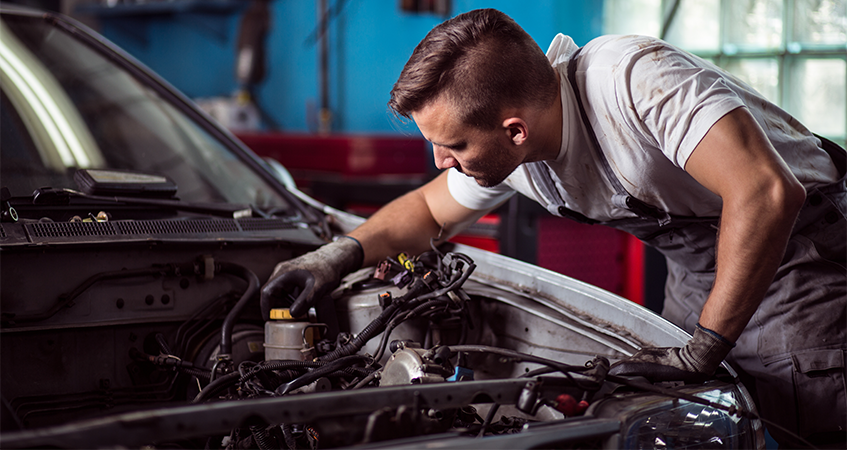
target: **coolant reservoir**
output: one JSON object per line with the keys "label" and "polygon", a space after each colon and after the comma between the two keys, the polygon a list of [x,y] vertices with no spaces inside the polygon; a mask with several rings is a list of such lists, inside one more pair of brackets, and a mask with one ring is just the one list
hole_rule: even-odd
{"label": "coolant reservoir", "polygon": [[265,323],[264,336],[265,360],[305,360],[309,350],[313,347],[314,342],[313,331],[313,324],[306,320],[299,320],[292,317],[287,308],[271,309],[270,320]]}

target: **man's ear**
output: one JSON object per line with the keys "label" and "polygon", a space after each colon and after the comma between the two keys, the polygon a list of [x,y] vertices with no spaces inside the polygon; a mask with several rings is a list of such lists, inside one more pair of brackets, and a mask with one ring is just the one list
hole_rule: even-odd
{"label": "man's ear", "polygon": [[506,131],[508,139],[515,145],[521,145],[525,143],[528,138],[528,127],[526,122],[522,119],[518,117],[509,117],[502,122],[502,126]]}

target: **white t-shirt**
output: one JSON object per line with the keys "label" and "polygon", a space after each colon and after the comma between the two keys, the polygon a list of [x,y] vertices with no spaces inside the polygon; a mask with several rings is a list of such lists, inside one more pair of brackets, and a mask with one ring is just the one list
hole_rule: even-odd
{"label": "white t-shirt", "polygon": [[[576,76],[585,109],[607,161],[620,182],[630,195],[674,215],[707,217],[720,215],[722,199],[701,185],[683,170],[689,156],[714,123],[735,108],[746,106],[798,179],[807,189],[837,181],[837,172],[828,155],[818,147],[819,142],[804,126],[739,80],[716,66],[653,38],[641,36],[604,36],[591,41],[580,52]],[[560,75],[563,110],[562,146],[556,159],[547,162],[554,175],[555,185],[567,207],[588,217],[601,221],[634,217],[632,212],[612,205],[611,198],[615,192],[603,173],[603,168],[590,145],[567,74],[567,64],[577,47],[569,37],[558,34],[550,46],[546,55]],[[451,168],[447,183],[452,196],[463,206],[476,210],[491,209],[518,191],[546,207],[558,200],[545,198],[523,164],[500,185],[492,188],[479,187],[474,180]]]}

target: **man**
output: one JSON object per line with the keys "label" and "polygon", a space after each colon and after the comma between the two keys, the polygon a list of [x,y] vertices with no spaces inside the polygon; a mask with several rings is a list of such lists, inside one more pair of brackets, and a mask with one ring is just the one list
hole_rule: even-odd
{"label": "man", "polygon": [[456,17],[434,28],[416,48],[392,90],[389,106],[400,115],[412,118],[433,148],[436,166],[446,171],[426,185],[390,203],[348,237],[277,267],[262,295],[274,295],[304,274],[315,277],[291,309],[297,315],[339,282],[339,276],[397,253],[423,251],[442,228],[451,237],[518,191],[542,204],[553,214],[591,223],[600,223],[628,231],[666,254],[669,268],[664,316],[694,335],[684,348],[647,348],[615,367],[618,374],[637,373],[657,381],[687,374],[712,374],[725,357],[744,375],[764,417],[779,424],[770,431],[783,445],[798,446],[797,434],[819,445],[842,445],[845,438],[845,322],[846,306],[845,249],[847,198],[845,186],[842,149],[822,143],[809,130],[735,78],[712,65],[656,39],[634,36],[599,37],[579,50],[570,38],[558,34],[546,55],[514,21],[496,10],[477,10]]}

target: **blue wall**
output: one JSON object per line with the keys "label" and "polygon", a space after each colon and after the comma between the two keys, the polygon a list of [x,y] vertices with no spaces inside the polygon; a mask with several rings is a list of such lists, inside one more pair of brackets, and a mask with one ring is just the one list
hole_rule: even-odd
{"label": "blue wall", "polygon": [[[355,133],[414,133],[414,125],[401,123],[387,110],[388,93],[411,52],[430,29],[446,18],[434,15],[405,13],[399,9],[400,0],[347,0],[330,25],[330,106],[333,112],[332,131]],[[101,17],[101,32],[156,71],[192,98],[231,95],[237,88],[234,72],[235,48],[241,9],[226,14],[186,13],[117,18]],[[283,131],[300,132],[316,130],[319,99],[318,63],[318,46],[307,39],[317,26],[317,1],[295,0],[271,0],[271,29],[267,43],[268,75],[257,91],[258,101]],[[451,15],[478,8],[497,8],[511,16],[545,49],[555,34],[560,32],[570,35],[580,46],[601,33],[603,1],[597,0],[540,0],[528,2],[511,0],[453,0]],[[340,0],[328,0],[331,7]]]}

